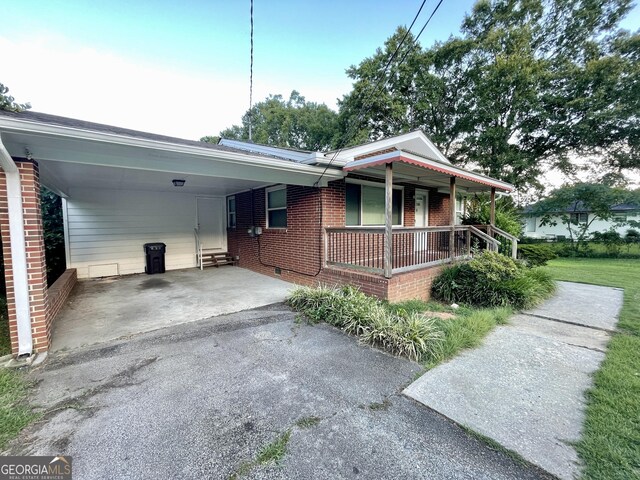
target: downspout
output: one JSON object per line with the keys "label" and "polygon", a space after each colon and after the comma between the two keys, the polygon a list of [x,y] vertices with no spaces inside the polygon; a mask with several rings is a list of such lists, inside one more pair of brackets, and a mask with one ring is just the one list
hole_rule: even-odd
{"label": "downspout", "polygon": [[5,173],[10,237],[11,253],[18,338],[18,356],[31,355],[32,351],[32,336],[30,312],[29,293],[25,236],[20,174],[17,166],[4,145],[0,135],[0,166]]}

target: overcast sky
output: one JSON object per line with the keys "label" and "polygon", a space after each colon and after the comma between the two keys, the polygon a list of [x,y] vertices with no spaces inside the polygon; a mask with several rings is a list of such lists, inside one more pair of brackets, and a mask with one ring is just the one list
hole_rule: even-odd
{"label": "overcast sky", "polygon": [[[0,32],[1,82],[8,86],[18,102],[31,102],[33,110],[192,139],[211,134],[240,121],[249,103],[249,1],[223,0],[0,0],[2,19]],[[271,93],[287,95],[295,88],[308,99],[336,107],[336,99],[349,92],[351,85],[344,69],[370,55],[401,25],[408,25],[417,11],[421,0],[366,1],[338,0],[305,1],[297,0],[254,0],[255,36],[254,101],[259,101]],[[471,9],[474,0],[445,0],[420,40],[424,46],[458,33],[464,14]],[[640,9],[636,8],[623,24],[627,28],[636,28],[640,23]],[[428,0],[414,31],[419,30],[437,2]]]}

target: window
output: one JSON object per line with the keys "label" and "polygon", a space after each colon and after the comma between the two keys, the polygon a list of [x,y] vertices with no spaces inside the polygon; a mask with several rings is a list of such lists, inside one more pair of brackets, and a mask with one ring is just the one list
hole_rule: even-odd
{"label": "window", "polygon": [[526,220],[526,231],[529,232],[536,232],[537,223],[536,218],[537,217],[528,217]]}
{"label": "window", "polygon": [[570,216],[570,222],[573,224],[584,224],[588,222],[588,213],[571,213]]}
{"label": "window", "polygon": [[615,222],[627,222],[628,218],[626,213],[615,213],[614,215],[613,213],[612,220]]}
{"label": "window", "polygon": [[462,224],[462,221],[465,214],[466,206],[466,197],[461,196],[456,194],[455,210],[455,214],[456,218],[455,224],[458,225]]}
{"label": "window", "polygon": [[227,228],[236,228],[236,200],[235,196],[227,197]]}
{"label": "window", "polygon": [[[355,183],[346,183],[346,226],[373,226],[385,224],[385,190],[383,186]],[[402,225],[402,209],[403,201],[402,197],[403,191],[401,187],[394,187],[392,194],[392,221],[393,225]]]}
{"label": "window", "polygon": [[286,192],[287,194],[286,186],[278,186],[276,187],[271,187],[266,189],[267,224],[267,228],[287,228],[287,211]]}

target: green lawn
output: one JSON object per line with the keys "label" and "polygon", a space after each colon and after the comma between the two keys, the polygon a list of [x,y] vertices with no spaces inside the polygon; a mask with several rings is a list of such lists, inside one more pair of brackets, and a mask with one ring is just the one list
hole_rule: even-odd
{"label": "green lawn", "polygon": [[7,315],[6,310],[6,301],[4,296],[0,296],[0,357],[11,353],[11,347],[9,333],[9,328]]}
{"label": "green lawn", "polygon": [[548,269],[557,280],[563,280],[624,288],[624,302],[618,325],[621,332],[612,337],[604,363],[594,377],[595,386],[588,394],[588,406],[583,438],[577,445],[578,453],[585,462],[584,479],[623,479],[640,478],[640,259],[557,259],[549,263]]}
{"label": "green lawn", "polygon": [[26,398],[28,391],[28,386],[23,377],[23,373],[13,370],[0,368],[0,450],[5,447],[6,443],[17,435],[21,430],[38,417],[26,403]]}

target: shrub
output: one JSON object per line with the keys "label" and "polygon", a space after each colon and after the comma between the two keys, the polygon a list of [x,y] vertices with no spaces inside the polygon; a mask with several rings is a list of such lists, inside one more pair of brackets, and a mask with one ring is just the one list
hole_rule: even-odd
{"label": "shrub", "polygon": [[526,268],[523,262],[519,262],[494,252],[482,252],[469,262],[455,265],[444,269],[434,281],[432,287],[434,296],[449,303],[461,303],[478,307],[499,307],[528,308],[538,303],[555,291],[555,284],[544,270]]}
{"label": "shrub", "polygon": [[551,246],[543,244],[530,244],[528,245],[523,245],[518,247],[518,254],[521,259],[525,260],[530,267],[537,267],[546,265],[548,261],[558,257]]}
{"label": "shrub", "polygon": [[622,236],[615,230],[612,229],[604,232],[594,232],[592,235],[592,239],[603,244],[609,256],[617,257],[620,253],[621,248],[624,243]]}
{"label": "shrub", "polygon": [[416,312],[408,313],[402,310],[394,312],[389,311],[382,302],[361,292],[353,286],[337,287],[320,286],[316,288],[306,287],[299,287],[293,291],[287,301],[290,306],[306,315],[313,322],[323,321],[342,329],[347,333],[357,335],[362,342],[380,347],[396,355],[403,355],[417,361],[428,355],[432,355],[441,336],[439,330],[435,328],[433,321]]}

